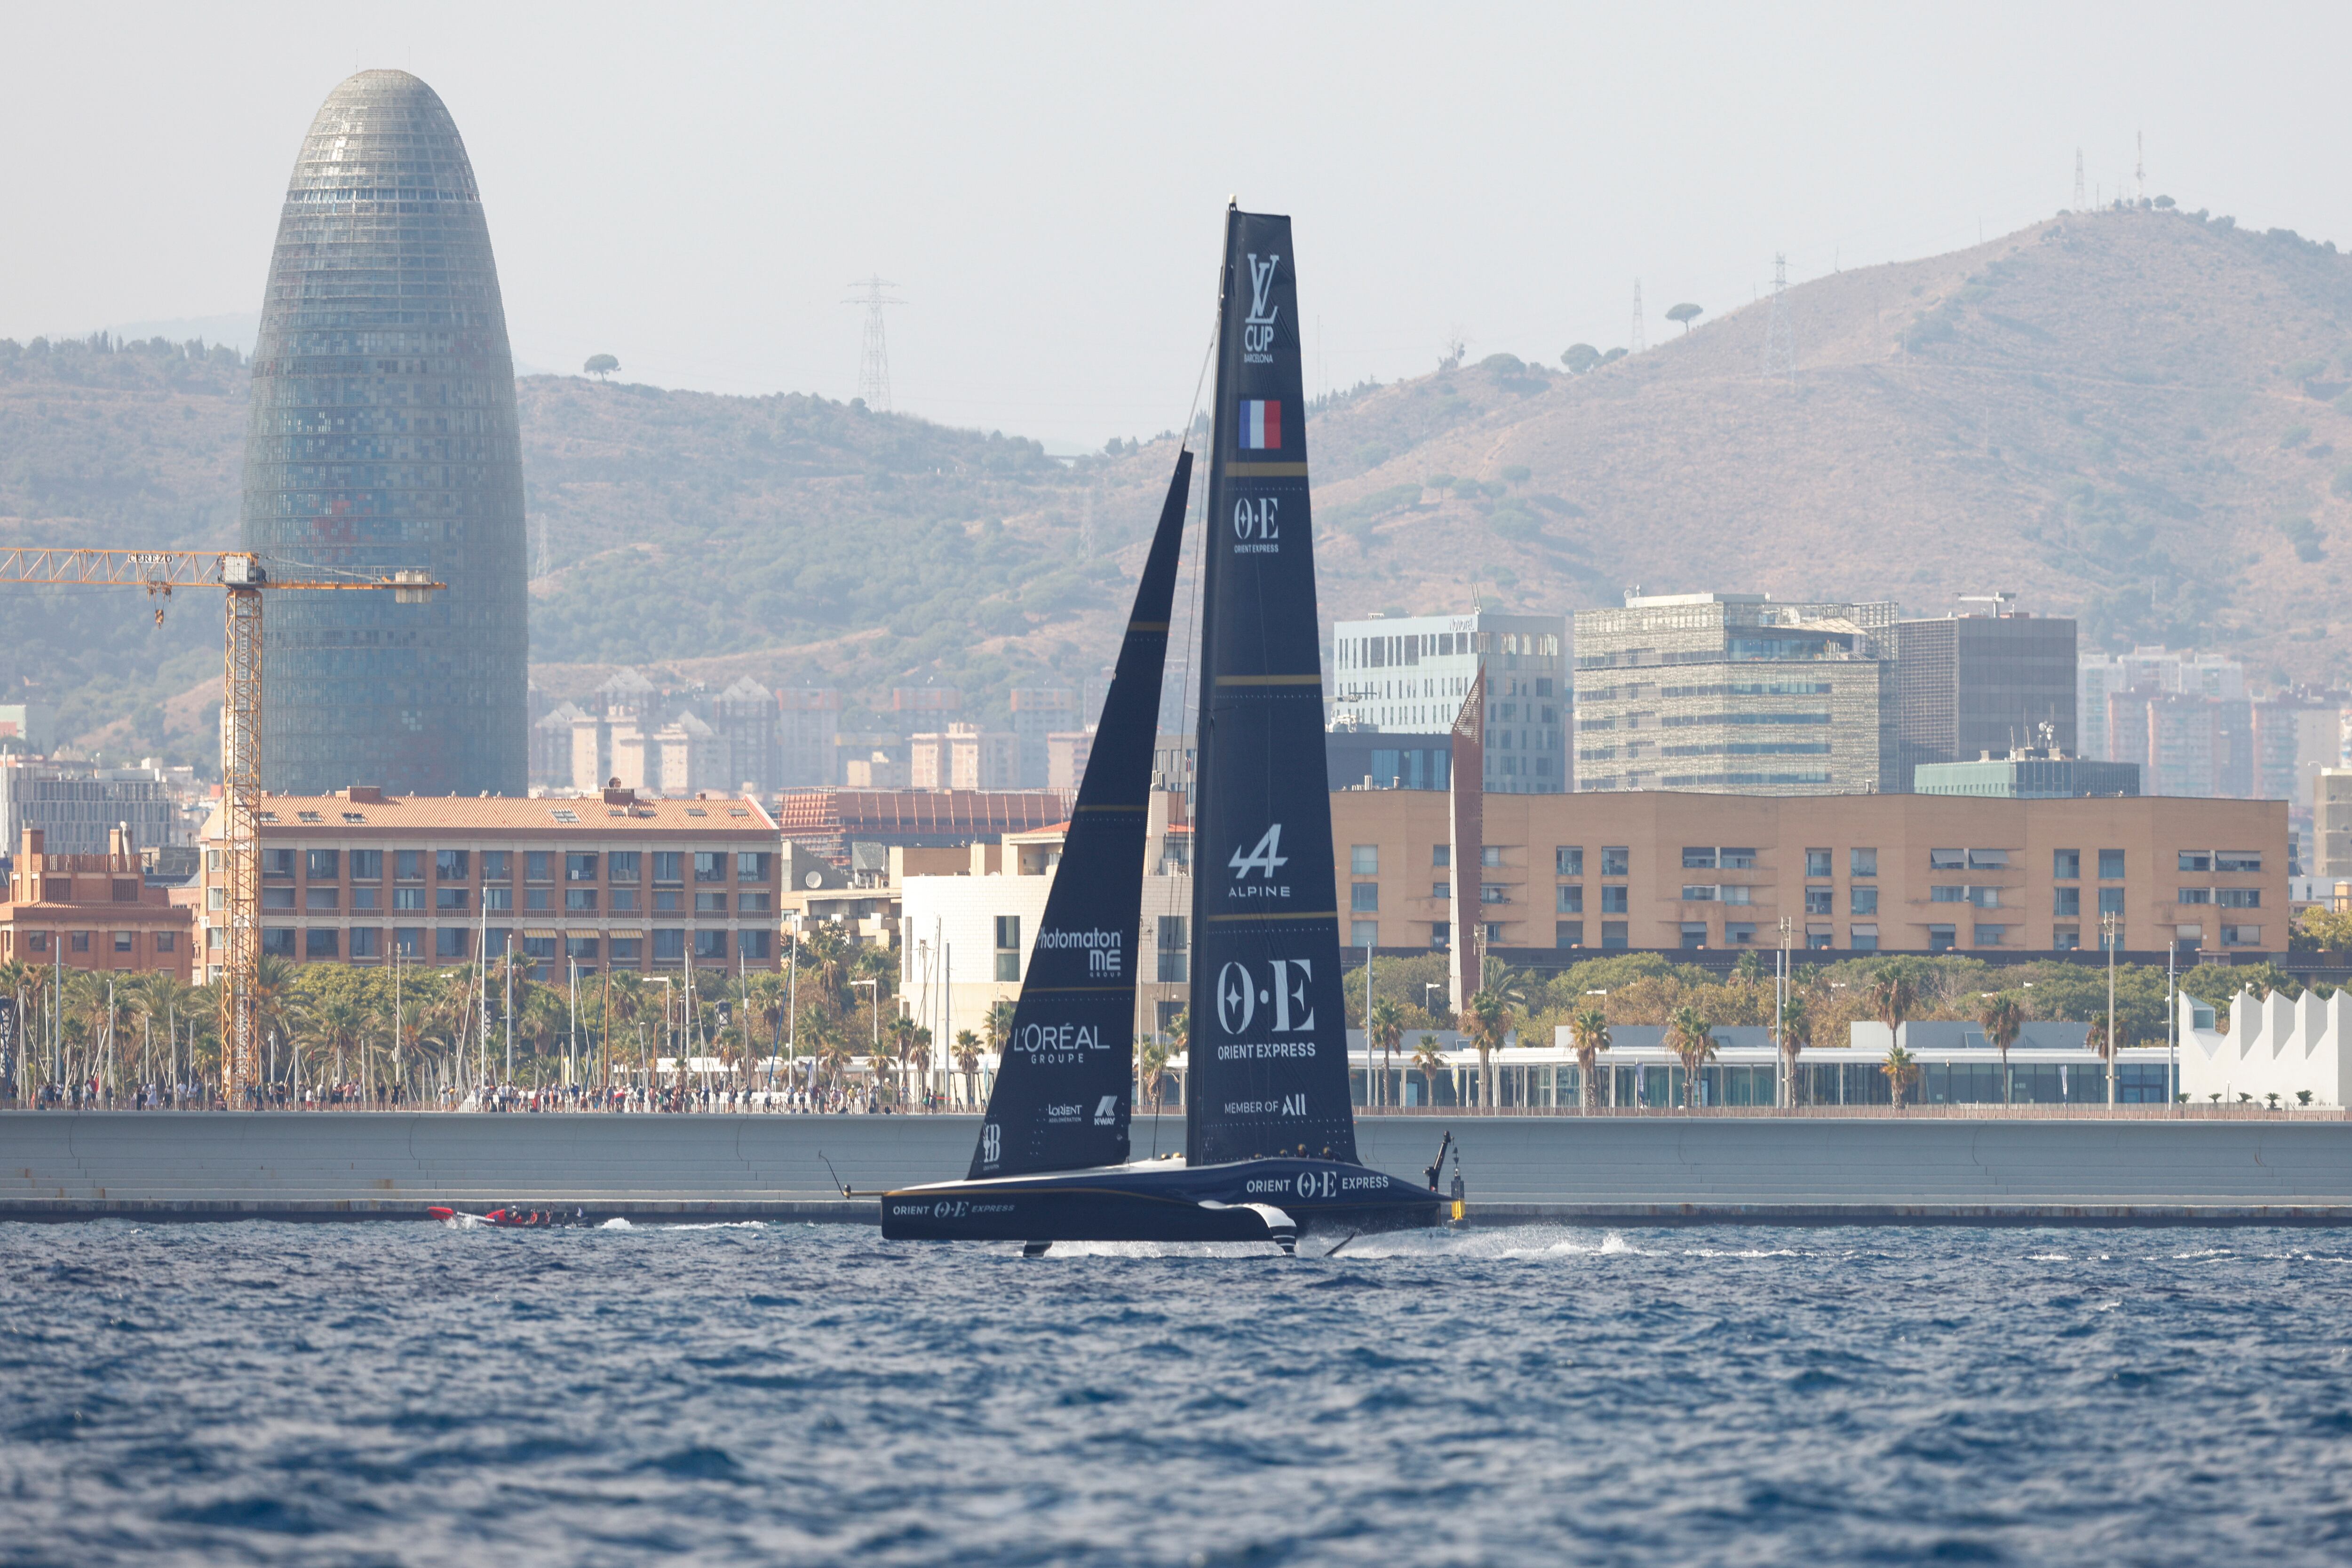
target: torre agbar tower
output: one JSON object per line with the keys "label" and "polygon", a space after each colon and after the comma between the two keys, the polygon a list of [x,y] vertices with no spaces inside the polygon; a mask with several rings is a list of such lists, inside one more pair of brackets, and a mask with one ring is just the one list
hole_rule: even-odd
{"label": "torre agbar tower", "polygon": [[404,71],[371,69],[342,81],[316,113],[293,169],[272,256],[255,360],[246,458],[242,540],[275,576],[296,567],[372,572],[421,567],[448,587],[422,605],[397,605],[390,592],[293,592],[268,597],[261,738],[264,786],[274,792],[317,795],[364,782],[401,794],[524,794],[527,783],[527,549],[515,388],[506,326],[483,206],[463,142],[448,111],[429,86]]}

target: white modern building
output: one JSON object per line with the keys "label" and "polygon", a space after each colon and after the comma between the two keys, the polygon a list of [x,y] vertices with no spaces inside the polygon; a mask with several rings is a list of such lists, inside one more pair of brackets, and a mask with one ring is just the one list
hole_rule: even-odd
{"label": "white modern building", "polygon": [[2352,1082],[2346,1073],[2352,1061],[2352,998],[2339,989],[2324,1001],[2309,989],[2293,1002],[2278,991],[2261,1000],[2242,990],[2231,1003],[2227,1033],[2218,1030],[2213,1009],[2185,995],[2179,998],[2180,1088],[2191,1104],[2210,1103],[2341,1106],[2352,1103]]}
{"label": "white modern building", "polygon": [[1570,671],[1567,617],[1506,614],[1481,609],[1464,615],[1376,617],[1336,622],[1328,671],[1333,688],[1327,717],[1331,725],[1389,734],[1446,735],[1481,668],[1487,673],[1484,790],[1492,793],[1567,793],[1572,787],[1569,758]]}

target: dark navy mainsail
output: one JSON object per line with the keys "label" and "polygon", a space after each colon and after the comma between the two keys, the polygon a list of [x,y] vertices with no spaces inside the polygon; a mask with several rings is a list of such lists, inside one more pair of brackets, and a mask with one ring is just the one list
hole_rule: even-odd
{"label": "dark navy mainsail", "polygon": [[1136,974],[1149,796],[1170,620],[1192,458],[1181,452],[1151,545],[1020,995],[968,1180],[1117,1165],[1129,1155]]}
{"label": "dark navy mainsail", "polygon": [[1196,765],[1193,960],[1189,1031],[1188,1164],[1194,1166],[1284,1153],[1356,1162],[1341,989],[1295,268],[1288,217],[1228,211],[1202,581],[1201,699]]}

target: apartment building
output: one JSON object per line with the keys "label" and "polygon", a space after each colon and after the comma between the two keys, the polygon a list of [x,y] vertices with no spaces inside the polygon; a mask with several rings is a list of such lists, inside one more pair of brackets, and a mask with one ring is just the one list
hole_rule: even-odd
{"label": "apartment building", "polygon": [[830,786],[843,781],[839,770],[841,696],[837,689],[802,687],[784,689],[777,693],[778,716],[779,788]]}
{"label": "apartment building", "polygon": [[114,972],[161,972],[187,983],[193,977],[193,910],[172,902],[168,891],[145,885],[142,857],[133,836],[121,827],[110,831],[102,852],[50,852],[43,829],[28,828],[22,831],[9,876],[6,903],[0,903],[0,962]]}
{"label": "apartment building", "polygon": [[2324,878],[2352,877],[2352,768],[2320,769],[2314,779],[2314,874]]}
{"label": "apartment building", "polygon": [[1758,594],[1640,595],[1636,591],[1621,608],[1576,612],[1575,768],[1579,791],[1727,790],[1762,795],[1864,793],[1893,789],[1897,774],[1896,686],[1891,643],[1893,604],[1779,603]]}
{"label": "apartment building", "polygon": [[1427,750],[1429,737],[1447,735],[1478,673],[1486,672],[1487,697],[1484,789],[1492,793],[1562,793],[1573,787],[1569,748],[1570,671],[1566,655],[1568,623],[1562,616],[1514,615],[1481,610],[1462,616],[1376,617],[1336,622],[1328,675],[1334,688],[1328,717],[1333,729],[1361,737],[1373,732],[1401,737],[1381,749]]}
{"label": "apartment building", "polygon": [[[2040,800],[1910,795],[1782,798],[1652,792],[1484,800],[1478,935],[1491,946],[1661,949],[1775,946],[1785,917],[1795,946],[1843,951],[2096,950],[2105,915],[2116,916],[2117,946],[2132,950],[2280,951],[2289,945],[2285,803],[2130,798]],[[1349,943],[1396,948],[1443,947],[1451,930],[1449,802],[1442,792],[1358,789],[1331,794],[1339,906],[1348,912]]]}
{"label": "apartment building", "polygon": [[1014,776],[1008,784],[1020,788],[1052,788],[1051,738],[1054,735],[1076,733],[1084,727],[1079,692],[1071,689],[1017,687],[1011,691],[1009,700],[1015,749]]}
{"label": "apartment building", "polygon": [[168,770],[160,766],[103,767],[87,762],[0,755],[0,845],[15,845],[26,829],[40,829],[49,852],[58,854],[105,854],[117,829],[127,828],[134,843],[149,847],[188,842],[179,804]]}
{"label": "apartment building", "polygon": [[1019,742],[1012,732],[986,731],[971,723],[950,723],[943,732],[917,733],[908,738],[908,780],[915,789],[1012,789],[1019,787]]}
{"label": "apartment building", "polygon": [[[775,968],[782,846],[775,822],[756,800],[721,798],[650,800],[621,788],[583,800],[393,796],[362,785],[326,797],[267,796],[260,820],[262,952],[299,962],[458,964],[513,951],[547,979],[576,963],[583,971],[683,967]],[[226,893],[217,812],[206,827],[202,882],[205,977],[217,977],[226,938]]]}

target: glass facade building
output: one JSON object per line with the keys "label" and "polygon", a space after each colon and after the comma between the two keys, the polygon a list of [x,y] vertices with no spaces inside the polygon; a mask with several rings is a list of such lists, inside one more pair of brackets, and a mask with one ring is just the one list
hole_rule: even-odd
{"label": "glass facade building", "polygon": [[247,446],[242,538],[273,576],[331,576],[420,567],[448,586],[424,605],[396,605],[390,592],[286,592],[267,599],[262,752],[265,787],[278,792],[318,794],[364,782],[400,795],[523,794],[528,780],[526,538],[513,367],[484,211],[459,131],[436,93],[407,72],[371,69],[341,82],[317,112],[294,166],[273,251],[256,355]]}

